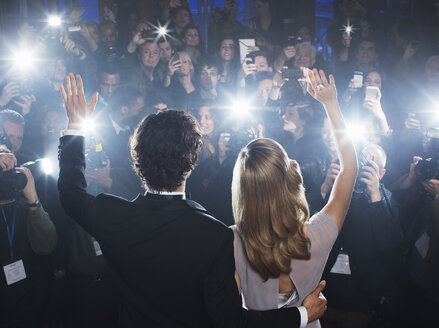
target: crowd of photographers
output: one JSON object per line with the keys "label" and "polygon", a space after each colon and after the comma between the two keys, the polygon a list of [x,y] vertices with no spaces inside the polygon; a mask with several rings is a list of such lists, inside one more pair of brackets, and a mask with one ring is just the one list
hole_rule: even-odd
{"label": "crowd of photographers", "polygon": [[360,172],[344,226],[330,254],[323,277],[327,282],[328,311],[321,321],[323,327],[412,327],[431,322],[439,305],[439,30],[439,7],[431,21],[401,19],[385,23],[354,0],[340,1],[326,36],[333,54],[330,59],[317,52],[310,26],[300,26],[294,35],[285,35],[282,24],[272,13],[268,0],[253,0],[257,16],[241,24],[238,20],[238,4],[231,0],[215,10],[206,45],[185,1],[158,0],[159,14],[154,22],[143,20],[136,8],[119,9],[116,5],[104,7],[105,20],[82,22],[83,8],[74,7],[61,23],[40,27],[25,21],[3,38],[3,45],[18,44],[14,52],[4,46],[0,78],[0,205],[2,212],[0,223],[0,253],[3,270],[0,281],[0,326],[117,327],[118,296],[98,243],[67,216],[59,204],[56,169],[50,174],[42,174],[49,158],[57,167],[58,137],[67,124],[59,89],[69,71],[81,73],[88,93],[99,91],[99,100],[92,121],[83,123],[87,138],[87,180],[89,193],[109,192],[132,200],[143,190],[140,181],[131,167],[128,140],[140,119],[149,113],[175,109],[188,111],[198,119],[204,137],[198,165],[188,180],[187,192],[227,226],[233,224],[230,189],[234,164],[238,151],[253,138],[268,137],[282,144],[289,156],[300,163],[311,213],[317,212],[326,204],[335,178],[340,169],[332,133],[322,107],[308,94],[302,68],[321,68],[334,73],[340,104],[356,141]]}

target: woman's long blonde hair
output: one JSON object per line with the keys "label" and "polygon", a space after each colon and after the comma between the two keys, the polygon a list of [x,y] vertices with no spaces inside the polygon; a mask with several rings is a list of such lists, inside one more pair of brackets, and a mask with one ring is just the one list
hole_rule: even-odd
{"label": "woman's long blonde hair", "polygon": [[302,177],[300,168],[296,161],[289,159],[284,149],[276,142],[270,139],[255,139],[243,148],[238,156],[234,169],[232,187],[232,202],[235,221],[244,246],[247,257],[253,269],[259,273],[264,280],[273,277],[277,278],[282,273],[287,274],[291,271],[290,267],[291,259],[310,259],[310,254],[309,250],[310,242],[306,236],[303,228],[306,221],[309,217],[309,210],[306,200]]}

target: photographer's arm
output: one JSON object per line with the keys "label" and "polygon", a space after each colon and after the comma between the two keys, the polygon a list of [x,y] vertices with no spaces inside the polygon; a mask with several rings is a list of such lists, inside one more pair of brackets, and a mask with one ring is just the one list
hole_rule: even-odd
{"label": "photographer's arm", "polygon": [[335,221],[340,231],[350,203],[353,188],[357,173],[357,162],[355,149],[351,140],[347,133],[345,124],[337,99],[337,93],[333,76],[329,75],[330,81],[329,84],[322,69],[319,74],[315,68],[312,72],[308,72],[309,84],[308,88],[309,93],[323,104],[328,116],[329,121],[334,133],[338,156],[340,160],[340,172],[335,180],[327,205],[322,210],[331,216]]}
{"label": "photographer's arm", "polygon": [[29,205],[29,216],[27,222],[27,234],[32,250],[36,253],[42,255],[50,254],[57,246],[57,234],[56,229],[47,212],[45,212],[40,203],[38,197],[33,176],[28,168],[16,168],[16,170],[25,174],[28,182],[22,192],[23,195]]}

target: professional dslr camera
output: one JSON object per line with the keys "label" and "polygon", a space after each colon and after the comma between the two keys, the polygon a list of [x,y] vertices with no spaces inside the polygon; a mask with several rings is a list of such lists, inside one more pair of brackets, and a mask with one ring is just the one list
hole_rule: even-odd
{"label": "professional dslr camera", "polygon": [[432,128],[427,131],[426,136],[429,140],[428,143],[429,149],[430,147],[432,157],[424,160],[420,160],[414,169],[415,174],[418,179],[422,181],[426,181],[432,179],[439,179],[439,128]]}
{"label": "professional dslr camera", "polygon": [[[27,184],[27,178],[25,174],[14,169],[6,171],[0,170],[0,199],[5,200],[13,198],[17,195],[20,194]],[[36,179],[42,175],[47,173],[48,165],[48,159],[43,158],[28,162],[18,167],[24,168],[28,168],[31,172],[34,178]]]}

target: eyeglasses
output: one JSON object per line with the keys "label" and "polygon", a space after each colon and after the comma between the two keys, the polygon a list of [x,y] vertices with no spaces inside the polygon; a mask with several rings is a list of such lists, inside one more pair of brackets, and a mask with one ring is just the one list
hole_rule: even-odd
{"label": "eyeglasses", "polygon": [[211,72],[209,73],[205,71],[203,71],[200,73],[201,77],[217,77],[218,75],[218,73],[216,72]]}

